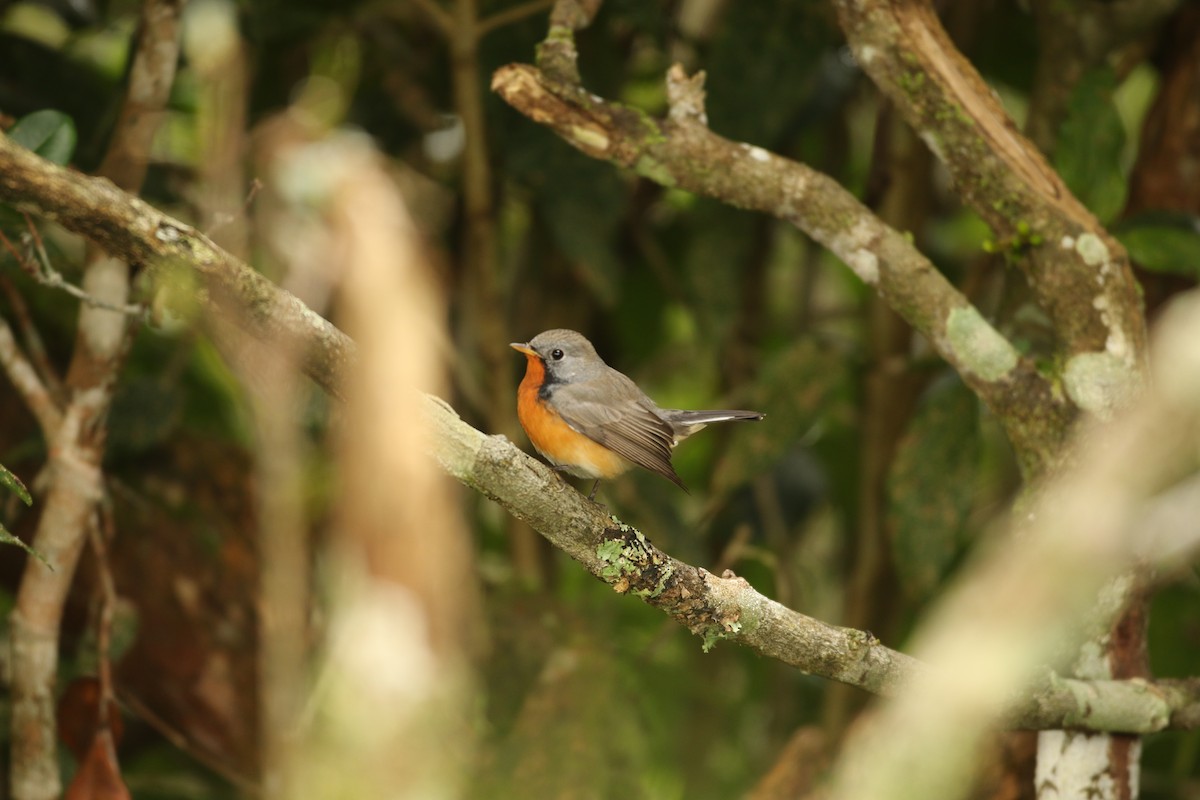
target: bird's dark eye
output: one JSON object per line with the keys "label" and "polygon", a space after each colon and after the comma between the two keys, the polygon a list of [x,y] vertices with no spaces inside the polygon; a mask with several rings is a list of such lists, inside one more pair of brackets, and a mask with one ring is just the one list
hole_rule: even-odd
{"label": "bird's dark eye", "polygon": [[561,360],[564,356],[564,352],[560,349],[556,349],[552,350],[550,354],[552,360],[557,361]]}

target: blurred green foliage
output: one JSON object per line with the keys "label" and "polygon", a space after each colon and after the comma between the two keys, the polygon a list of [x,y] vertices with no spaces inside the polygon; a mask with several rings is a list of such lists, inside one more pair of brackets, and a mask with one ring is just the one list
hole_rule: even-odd
{"label": "blurred green foliage", "polygon": [[[295,102],[326,123],[368,132],[398,167],[448,293],[454,357],[453,402],[467,420],[490,431],[503,429],[476,388],[485,378],[468,313],[495,313],[514,341],[556,326],[575,327],[664,406],[754,408],[768,414],[762,423],[713,427],[679,447],[674,460],[692,495],[644,472],[606,483],[599,498],[676,556],[711,570],[731,568],[766,594],[840,624],[868,547],[883,565],[865,594],[882,641],[900,649],[914,616],[955,578],[999,500],[1012,493],[1012,465],[994,441],[994,422],[958,380],[934,380],[891,442],[864,437],[865,379],[873,369],[900,377],[930,371],[928,345],[906,340],[894,353],[876,341],[865,288],[843,267],[786,225],[657,186],[584,156],[485,92],[482,109],[462,109],[454,89],[455,51],[415,3],[244,0],[234,6],[246,49],[248,126],[257,131]],[[543,550],[545,569],[532,581],[514,567],[505,518],[488,501],[464,494],[478,549],[493,646],[483,664],[484,744],[475,794],[480,797],[727,798],[744,794],[765,774],[796,727],[844,718],[863,702],[788,668],[723,643],[705,656],[700,641],[634,599],[620,598],[559,554]],[[901,169],[889,154],[880,101],[846,54],[829,8],[812,0],[712,4],[712,16],[689,17],[693,4],[610,0],[578,41],[587,88],[659,115],[665,111],[664,71],[675,61],[707,72],[707,111],[714,132],[805,159],[876,205]],[[242,389],[202,332],[189,320],[139,332],[109,418],[108,469],[131,524],[118,535],[153,548],[156,531],[136,528],[145,507],[161,504],[190,525],[162,533],[193,536],[217,566],[233,532],[253,525],[211,498],[253,499],[253,479],[239,465],[253,456],[253,434]],[[8,134],[57,162],[94,169],[110,131],[137,7],[116,1],[78,16],[52,5],[16,3],[0,19],[0,114],[18,122]],[[1087,73],[1071,94],[1054,163],[1072,190],[1104,221],[1120,219],[1129,183],[1129,125],[1113,103],[1126,78],[1107,66]],[[1003,259],[982,252],[989,233],[933,169],[919,177],[933,198],[912,239],[1005,327],[1029,313]],[[145,192],[149,201],[197,223],[206,113],[204,76],[184,59]],[[1028,107],[1037,48],[1029,16],[1012,2],[946,11],[963,32],[968,57],[1020,108]],[[499,302],[481,306],[468,277],[464,184],[469,181],[456,132],[468,111],[483,113]],[[219,797],[234,790],[144,727],[121,752],[126,776],[137,797]],[[1153,664],[1165,674],[1196,673],[1200,633],[1195,574],[1183,574],[1154,600],[1151,646]],[[1144,267],[1195,278],[1200,258],[1194,217],[1146,216],[1118,224],[1120,238]],[[77,303],[28,280],[4,253],[0,270],[26,302],[59,369],[69,360]],[[1167,733],[1147,741],[1145,799],[1178,798],[1177,783],[1200,774],[1198,737]],[[492,30],[475,50],[481,87],[501,64],[532,59],[546,22],[541,13]],[[13,401],[0,416],[0,461],[34,475],[45,451],[30,420]],[[309,470],[316,535],[324,529],[337,486],[327,465]],[[77,275],[78,243],[47,227],[47,245],[60,272]],[[305,407],[306,435],[319,447],[327,437],[327,404]],[[862,478],[870,455],[895,448],[883,486]],[[870,492],[883,504],[885,524],[863,536],[861,511]],[[182,500],[165,476],[180,461],[190,466]],[[25,222],[10,213],[0,228],[18,242]],[[1153,81],[1134,85],[1140,109],[1150,106]],[[504,0],[480,3],[485,15],[518,5]],[[265,245],[254,241],[249,259],[265,266]],[[522,363],[514,354],[510,379],[515,390]],[[12,319],[12,303],[0,296],[0,314]]]}

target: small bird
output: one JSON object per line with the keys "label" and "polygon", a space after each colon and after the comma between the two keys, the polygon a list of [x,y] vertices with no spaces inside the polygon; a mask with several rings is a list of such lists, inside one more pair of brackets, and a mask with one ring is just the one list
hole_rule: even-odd
{"label": "small bird", "polygon": [[736,420],[762,420],[763,413],[743,410],[708,410],[694,411],[659,408],[629,377],[607,365],[584,336],[569,329],[552,329],[539,334],[527,343],[511,343],[511,347],[527,356],[526,372],[518,390],[518,417],[534,447],[560,471],[595,480],[588,499],[593,500],[601,479],[611,479],[636,465],[661,475],[688,491],[670,462],[673,448],[679,442],[711,423]]}

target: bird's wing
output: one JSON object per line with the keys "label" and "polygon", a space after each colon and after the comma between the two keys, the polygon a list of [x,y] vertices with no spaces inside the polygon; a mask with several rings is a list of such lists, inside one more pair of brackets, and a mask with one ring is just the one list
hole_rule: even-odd
{"label": "bird's wing", "polygon": [[686,489],[671,463],[671,453],[675,439],[671,423],[661,417],[633,382],[621,373],[611,370],[602,383],[593,380],[559,386],[555,393],[555,408],[571,427],[631,462],[665,477]]}

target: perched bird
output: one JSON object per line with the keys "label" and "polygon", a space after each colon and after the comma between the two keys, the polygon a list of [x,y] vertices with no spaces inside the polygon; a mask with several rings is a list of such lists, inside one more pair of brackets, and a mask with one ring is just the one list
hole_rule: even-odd
{"label": "perched bird", "polygon": [[509,345],[527,357],[526,373],[518,389],[518,418],[535,448],[559,470],[595,481],[588,499],[593,499],[601,479],[610,479],[637,465],[661,475],[688,491],[670,462],[674,445],[711,423],[735,420],[761,420],[764,414],[743,410],[706,410],[694,411],[659,408],[630,378],[607,365],[584,336],[572,330],[556,329],[541,333],[528,342]]}

